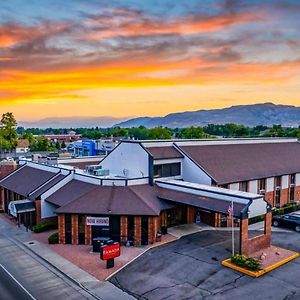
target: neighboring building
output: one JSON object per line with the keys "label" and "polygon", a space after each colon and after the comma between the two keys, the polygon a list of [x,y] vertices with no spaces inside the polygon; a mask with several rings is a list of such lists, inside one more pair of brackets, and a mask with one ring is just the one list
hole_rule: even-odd
{"label": "neighboring building", "polygon": [[71,130],[68,134],[64,134],[50,135],[42,135],[50,141],[54,143],[59,142],[61,142],[70,143],[78,140],[81,139],[81,135],[76,133],[72,131]]}
{"label": "neighboring building", "polygon": [[[230,225],[232,221],[228,217],[228,209],[233,202],[234,208],[235,226],[241,226],[241,253],[248,253],[259,247],[270,243],[271,206],[278,204],[282,206],[287,203],[300,200],[300,145],[296,139],[227,139],[216,140],[140,141],[123,141],[116,146],[113,151],[102,160],[98,166],[90,166],[89,173],[69,167],[53,167],[28,162],[0,181],[2,200],[5,212],[13,212],[21,222],[39,222],[51,219],[58,221],[60,243],[91,244],[93,239],[100,236],[108,236],[123,243],[131,240],[135,245],[153,243],[156,239],[157,232],[178,224],[201,222],[217,227]],[[265,233],[253,241],[248,239],[248,219],[265,213]],[[18,212],[11,208],[21,200],[20,205],[31,202],[31,211],[23,208]]]}
{"label": "neighboring building", "polygon": [[16,154],[23,154],[29,152],[29,141],[26,139],[19,139],[17,142],[16,150]]}

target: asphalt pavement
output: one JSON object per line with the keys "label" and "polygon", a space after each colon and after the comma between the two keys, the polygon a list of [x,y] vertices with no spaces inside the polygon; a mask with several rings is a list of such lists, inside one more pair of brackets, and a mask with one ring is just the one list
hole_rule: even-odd
{"label": "asphalt pavement", "polygon": [[[222,266],[221,261],[231,256],[231,233],[224,231],[203,231],[182,238],[169,244],[148,251],[111,278],[111,282],[141,300],[160,300],[164,299],[181,300],[185,299],[228,300],[242,299],[247,300],[259,299],[282,300],[300,300],[300,257],[257,279],[252,278],[230,269]],[[300,252],[300,234],[293,231],[287,232],[272,232],[272,244]]]}
{"label": "asphalt pavement", "polygon": [[1,299],[10,300],[36,300],[8,271],[0,264],[0,294]]}

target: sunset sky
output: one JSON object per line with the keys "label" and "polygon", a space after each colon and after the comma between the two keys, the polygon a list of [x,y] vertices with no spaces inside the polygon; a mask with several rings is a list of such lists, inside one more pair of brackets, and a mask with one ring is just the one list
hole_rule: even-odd
{"label": "sunset sky", "polygon": [[54,0],[10,0],[0,2],[0,112],[12,111],[19,120],[36,120],[48,117],[75,116],[157,116],[179,111],[218,108],[239,104],[270,102],[300,106],[300,1],[272,1],[160,0],[74,0],[70,1]]}

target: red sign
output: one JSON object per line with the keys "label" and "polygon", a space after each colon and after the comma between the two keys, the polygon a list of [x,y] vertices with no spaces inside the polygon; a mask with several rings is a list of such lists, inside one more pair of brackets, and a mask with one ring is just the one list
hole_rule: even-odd
{"label": "red sign", "polygon": [[101,259],[104,260],[113,259],[111,258],[119,257],[120,255],[120,244],[118,243],[113,243],[115,244],[107,245],[103,246],[101,250]]}

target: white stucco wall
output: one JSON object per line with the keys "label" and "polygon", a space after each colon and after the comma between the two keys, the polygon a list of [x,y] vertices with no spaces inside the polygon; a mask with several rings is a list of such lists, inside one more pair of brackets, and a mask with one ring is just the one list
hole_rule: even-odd
{"label": "white stucco wall", "polygon": [[269,177],[271,178],[267,178],[266,187],[266,192],[270,192],[274,191],[274,177]]}
{"label": "white stucco wall", "polygon": [[299,186],[300,184],[300,173],[297,173],[296,176],[296,185]]}
{"label": "white stucco wall", "polygon": [[289,184],[289,176],[288,175],[284,175],[283,177],[282,175],[282,182],[281,180],[282,184],[281,188],[284,189],[288,188]]}
{"label": "white stucco wall", "polygon": [[239,183],[233,183],[229,185],[229,189],[239,191]]}
{"label": "white stucco wall", "polygon": [[251,180],[253,181],[249,181],[249,192],[252,193],[257,194],[258,182],[257,180]]}
{"label": "white stucco wall", "polygon": [[124,173],[123,170],[127,170],[127,177],[132,178],[149,177],[148,164],[149,166],[148,157],[148,153],[144,150],[140,144],[136,143],[129,143],[123,142],[113,150],[99,165],[101,165],[103,169],[108,169],[111,175],[122,176],[124,177]]}
{"label": "white stucco wall", "polygon": [[266,208],[267,204],[263,199],[264,198],[260,198],[260,199],[253,200],[253,201],[248,210],[249,213],[248,216],[250,218],[257,216],[259,216],[265,214],[267,210]]}

